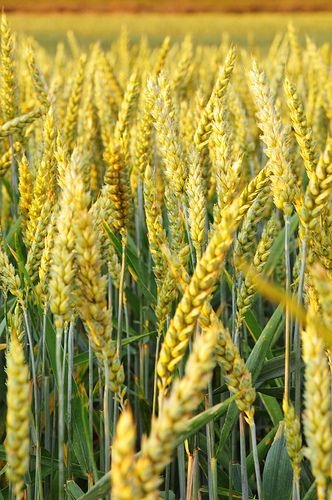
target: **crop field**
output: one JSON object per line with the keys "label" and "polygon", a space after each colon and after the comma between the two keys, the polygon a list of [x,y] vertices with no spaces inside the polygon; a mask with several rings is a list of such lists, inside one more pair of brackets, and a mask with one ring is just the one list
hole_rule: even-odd
{"label": "crop field", "polygon": [[254,13],[247,13],[239,15],[214,13],[204,13],[188,15],[170,13],[166,14],[145,13],[136,15],[115,13],[111,14],[85,13],[81,14],[32,14],[16,13],[9,16],[11,25],[18,35],[23,34],[34,37],[44,48],[54,53],[56,45],[60,40],[66,43],[68,31],[73,31],[82,48],[86,51],[90,44],[100,40],[105,50],[118,38],[122,26],[127,29],[132,43],[138,43],[142,35],[146,36],[153,47],[161,43],[166,36],[170,36],[173,43],[179,43],[188,34],[192,35],[194,44],[219,44],[224,36],[229,36],[230,42],[243,46],[254,45],[266,52],[276,33],[286,31],[289,23],[293,22],[299,32],[299,39],[302,45],[305,41],[305,36],[308,35],[321,45],[325,42],[332,43],[332,11],[323,13],[280,14]]}
{"label": "crop field", "polygon": [[296,24],[281,16],[148,16],[72,16],[2,16],[0,52],[0,445],[0,500],[98,500],[208,500],[327,500],[332,499],[332,359],[332,64],[330,15],[296,16]]}

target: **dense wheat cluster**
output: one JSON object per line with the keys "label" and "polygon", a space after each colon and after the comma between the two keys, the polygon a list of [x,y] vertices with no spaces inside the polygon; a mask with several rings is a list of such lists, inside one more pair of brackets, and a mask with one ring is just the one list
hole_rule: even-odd
{"label": "dense wheat cluster", "polygon": [[179,44],[167,37],[159,46],[150,46],[146,38],[132,44],[124,28],[111,47],[96,43],[84,51],[71,33],[52,56],[32,38],[16,37],[2,14],[0,56],[0,157],[1,195],[0,302],[1,364],[2,394],[0,455],[6,474],[0,477],[1,498],[54,499],[180,499],[257,498],[261,500],[332,499],[331,367],[332,329],[332,58],[330,45],[317,46],[313,40],[300,37],[292,25],[286,33],[276,35],[266,54],[257,48],[233,47],[224,35],[220,45],[202,46],[188,36]]}

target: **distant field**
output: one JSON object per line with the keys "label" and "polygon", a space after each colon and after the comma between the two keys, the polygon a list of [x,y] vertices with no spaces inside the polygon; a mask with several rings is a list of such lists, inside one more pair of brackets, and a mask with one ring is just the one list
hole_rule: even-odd
{"label": "distant field", "polygon": [[285,30],[291,20],[303,35],[308,34],[318,43],[326,41],[332,42],[332,13],[290,14],[248,14],[218,14],[214,13],[188,14],[98,14],[94,13],[84,14],[30,14],[16,13],[10,15],[10,21],[14,29],[19,33],[25,33],[35,36],[37,40],[47,47],[52,50],[58,40],[63,38],[68,30],[73,30],[84,47],[96,39],[103,41],[106,45],[118,35],[121,26],[126,26],[133,40],[137,40],[143,33],[147,35],[152,43],[157,43],[167,34],[171,34],[174,40],[181,39],[186,33],[191,32],[197,42],[216,43],[220,40],[223,33],[227,32],[234,43],[245,44],[254,40],[263,48],[269,44],[276,32]]}
{"label": "distant field", "polygon": [[307,11],[332,10],[331,0],[231,0],[4,0],[1,4],[7,10],[42,11],[78,11],[82,10],[101,11],[156,12],[193,12],[204,11],[209,12],[213,11],[230,12],[261,11]]}

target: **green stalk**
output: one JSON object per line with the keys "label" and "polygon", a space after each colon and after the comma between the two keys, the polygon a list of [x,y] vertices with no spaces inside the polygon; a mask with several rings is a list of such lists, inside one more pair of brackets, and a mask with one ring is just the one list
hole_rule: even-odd
{"label": "green stalk", "polygon": [[[100,412],[103,407],[104,403],[104,394],[102,381],[103,377],[100,367],[98,367],[98,374],[99,392],[99,396]],[[104,443],[104,423],[103,425],[102,419],[100,419],[99,436],[100,443]],[[102,453],[100,449],[100,468],[101,470],[105,470],[105,453]]]}
{"label": "green stalk", "polygon": [[263,500],[262,485],[260,470],[257,445],[256,427],[255,422],[253,416],[249,421],[249,425],[251,438],[252,450],[254,462],[256,481],[257,488],[258,500]]}
{"label": "green stalk", "polygon": [[211,469],[212,485],[212,489],[210,497],[213,500],[218,500],[218,484],[217,480],[218,476],[217,465],[217,458],[212,456],[211,461]]}
{"label": "green stalk", "polygon": [[43,399],[44,403],[44,417],[45,427],[44,446],[46,450],[50,452],[51,450],[51,431],[50,406],[50,396],[49,398],[50,390],[50,381],[49,376],[44,376],[43,381],[43,391],[44,395]]}
{"label": "green stalk", "polygon": [[[128,390],[129,392],[130,388],[130,382],[131,364],[131,360],[130,347],[128,344],[127,349],[127,377],[126,382]],[[129,339],[130,335],[129,330],[129,320],[128,307],[126,302],[125,300],[124,307],[125,324],[126,334],[126,339]]]}
{"label": "green stalk", "polygon": [[42,333],[42,380],[44,379],[45,373],[45,366],[46,346],[46,331],[47,311],[47,304],[45,304],[43,312]]}
{"label": "green stalk", "polygon": [[[301,410],[301,344],[300,327],[300,323],[297,318],[295,322],[294,335],[295,364],[295,412],[299,417]],[[302,255],[301,266],[300,270],[297,298],[298,304],[301,305],[302,301],[303,288],[306,262],[307,233],[305,233],[302,242],[302,250],[301,248]]]}
{"label": "green stalk", "polygon": [[117,339],[117,353],[120,359],[121,355],[122,331],[123,318],[124,286],[125,268],[126,250],[126,237],[124,233],[122,236],[122,250],[121,269],[118,298],[119,296],[118,309],[118,316]]}
{"label": "green stalk", "polygon": [[[284,396],[287,402],[289,401],[290,387],[290,307],[287,300],[287,303],[285,309],[285,383]],[[286,278],[285,292],[288,296],[290,292],[291,275],[290,258],[290,250],[289,246],[290,242],[290,222],[289,215],[285,215],[284,217],[285,221],[285,239],[284,243],[285,247],[285,256]]]}
{"label": "green stalk", "polygon": [[[126,253],[126,235],[124,231],[122,234],[122,251],[121,268],[119,288],[118,299],[118,314],[117,337],[117,354],[120,360],[121,358],[122,336],[123,314],[124,292],[125,265]],[[114,398],[114,403],[113,426],[115,430],[118,417],[119,409],[119,405],[118,401]]]}
{"label": "green stalk", "polygon": [[292,496],[292,500],[301,500],[300,493],[300,486],[299,479],[296,478],[294,474],[293,475]]}
{"label": "green stalk", "polygon": [[195,252],[192,241],[191,237],[188,212],[185,202],[183,202],[182,205],[185,221],[186,230],[188,239],[191,257],[193,267],[195,267],[195,263],[196,261],[195,256]]}
{"label": "green stalk", "polygon": [[245,433],[245,422],[244,417],[242,411],[239,417],[240,439],[240,449],[241,471],[241,480],[242,500],[248,500],[249,496],[248,479],[247,475],[246,456]]}
{"label": "green stalk", "polygon": [[158,379],[157,370],[158,360],[160,344],[161,334],[161,332],[158,332],[156,344],[155,356],[154,371],[154,378],[153,397],[152,416],[156,416],[156,412],[157,392],[157,377]]}

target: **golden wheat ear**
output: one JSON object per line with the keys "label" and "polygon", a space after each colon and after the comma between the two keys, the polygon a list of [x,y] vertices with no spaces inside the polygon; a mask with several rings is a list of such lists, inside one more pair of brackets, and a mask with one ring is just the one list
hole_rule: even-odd
{"label": "golden wheat ear", "polygon": [[12,483],[15,496],[18,498],[23,498],[24,475],[28,472],[29,460],[29,450],[30,442],[29,437],[30,429],[29,425],[30,403],[30,394],[29,371],[25,361],[24,350],[22,345],[18,338],[18,332],[12,327],[10,348],[7,357],[7,414],[6,425],[7,433],[5,445],[7,458],[7,466],[6,473],[8,480]]}

